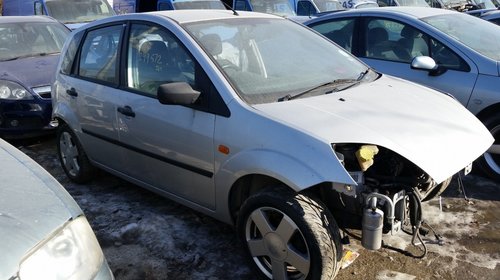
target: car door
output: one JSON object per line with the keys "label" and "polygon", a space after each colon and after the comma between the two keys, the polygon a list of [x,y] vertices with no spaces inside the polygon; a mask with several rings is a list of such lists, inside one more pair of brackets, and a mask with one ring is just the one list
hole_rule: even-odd
{"label": "car door", "polygon": [[[357,42],[358,46],[356,55],[369,65],[380,72],[402,78],[440,90],[454,95],[463,105],[467,105],[478,75],[478,70],[474,63],[464,56],[460,54],[459,50],[431,36],[412,25],[391,19],[371,17],[360,21],[359,29],[364,31]],[[427,71],[412,69],[410,65],[412,60],[415,56],[431,56],[437,63],[448,70],[442,74],[434,76]]]}
{"label": "car door", "polygon": [[215,114],[207,112],[205,104],[201,101],[190,107],[178,105],[162,105],[157,98],[157,89],[160,84],[176,82],[184,82],[202,92],[201,98],[205,98],[209,91],[207,87],[210,83],[199,66],[181,42],[170,32],[163,27],[141,23],[131,23],[130,28],[130,35],[127,42],[126,83],[124,90],[120,95],[117,118],[120,142],[125,148],[123,152],[127,175],[135,179],[144,186],[174,195],[209,208],[215,208],[214,185],[214,156],[213,139],[215,120]]}
{"label": "car door", "polygon": [[80,140],[89,158],[98,163],[112,169],[121,169],[121,148],[114,144],[118,139],[118,134],[116,122],[116,110],[115,105],[120,92],[117,88],[119,82],[118,67],[119,55],[118,51],[124,25],[114,25],[90,30],[83,39],[81,50],[73,73],[63,77],[71,87],[66,87],[66,94],[71,96],[71,105],[78,118],[77,122],[81,128]]}

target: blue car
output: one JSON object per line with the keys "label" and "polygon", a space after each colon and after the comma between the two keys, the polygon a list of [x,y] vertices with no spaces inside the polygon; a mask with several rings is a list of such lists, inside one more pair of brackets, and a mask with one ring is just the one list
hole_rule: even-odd
{"label": "blue car", "polygon": [[0,20],[0,136],[6,138],[15,138],[33,136],[54,130],[51,124],[51,83],[54,77],[61,49],[70,30],[61,23],[49,17],[43,16],[2,16]]}

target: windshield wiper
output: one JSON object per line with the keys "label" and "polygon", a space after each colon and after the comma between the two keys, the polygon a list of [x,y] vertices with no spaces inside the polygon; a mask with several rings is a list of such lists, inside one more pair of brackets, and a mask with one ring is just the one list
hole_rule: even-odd
{"label": "windshield wiper", "polygon": [[[293,95],[288,94],[278,99],[278,102],[286,101],[294,99],[324,87],[328,87],[335,86],[331,91],[328,91],[324,93],[327,94],[347,89],[351,87],[360,83],[361,81],[370,70],[370,68],[369,68],[363,72],[362,71],[356,79],[337,79],[311,88],[297,94]],[[346,85],[345,87],[339,88],[340,85]]]}

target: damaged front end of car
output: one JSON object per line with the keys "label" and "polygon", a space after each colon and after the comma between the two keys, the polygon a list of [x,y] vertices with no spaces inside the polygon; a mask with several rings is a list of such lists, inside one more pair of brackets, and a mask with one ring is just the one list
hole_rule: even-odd
{"label": "damaged front end of car", "polygon": [[[382,237],[384,233],[395,234],[402,231],[412,234],[416,238],[422,224],[423,216],[421,202],[429,200],[440,195],[449,185],[451,181],[451,176],[442,182],[437,182],[418,166],[402,156],[386,148],[380,146],[367,144],[332,144],[333,148],[337,157],[346,170],[357,184],[355,186],[333,183],[332,192],[328,192],[326,200],[341,227],[360,228],[362,234],[361,239],[363,247],[370,250],[379,250],[382,246]],[[471,163],[460,172],[467,174],[471,169]]]}

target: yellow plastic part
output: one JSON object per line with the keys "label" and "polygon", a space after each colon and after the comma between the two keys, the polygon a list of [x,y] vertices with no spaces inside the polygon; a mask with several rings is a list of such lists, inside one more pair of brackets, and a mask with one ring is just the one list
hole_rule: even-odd
{"label": "yellow plastic part", "polygon": [[363,145],[357,150],[355,154],[362,171],[366,171],[369,167],[373,165],[374,161],[373,160],[374,156],[379,152],[378,147],[374,145]]}

